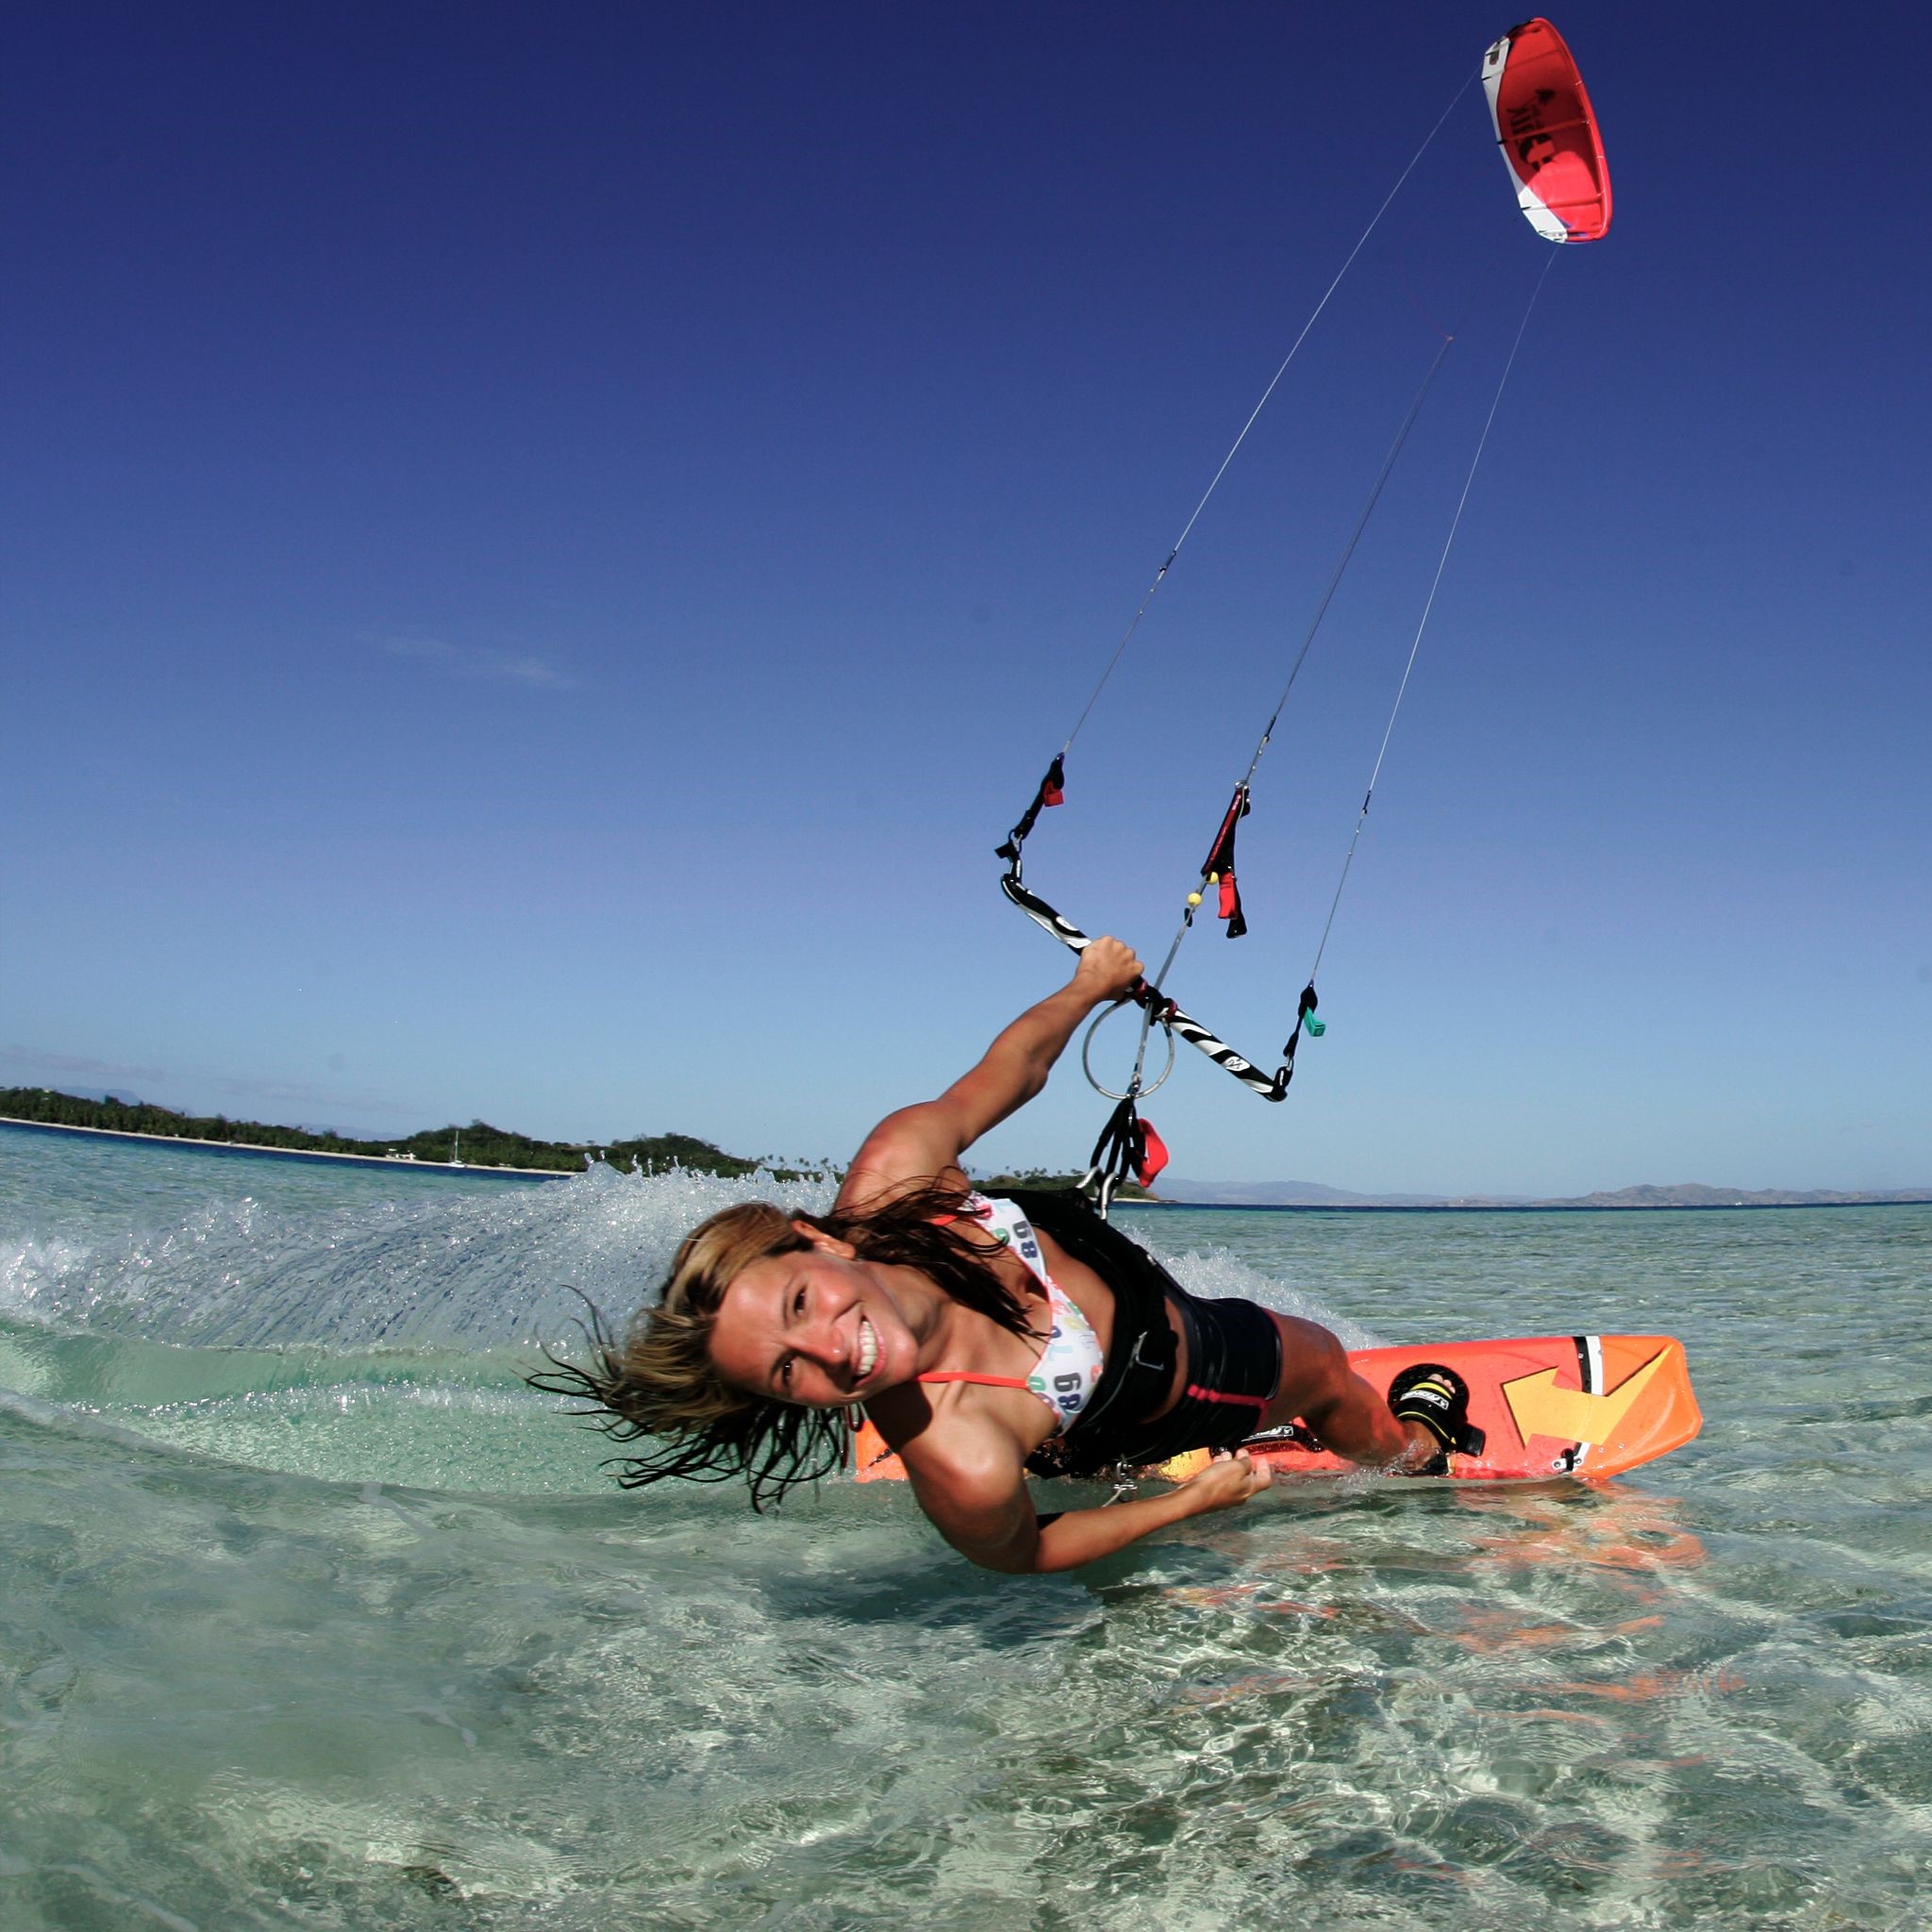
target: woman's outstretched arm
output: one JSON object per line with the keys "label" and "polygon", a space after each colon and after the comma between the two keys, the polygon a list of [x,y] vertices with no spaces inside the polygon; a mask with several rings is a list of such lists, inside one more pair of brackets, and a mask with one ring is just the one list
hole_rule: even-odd
{"label": "woman's outstretched arm", "polygon": [[1120,1550],[1158,1529],[1196,1515],[1238,1506],[1270,1484],[1272,1472],[1241,1453],[1217,1456],[1203,1471],[1169,1491],[1102,1507],[1037,1519],[1019,1465],[997,1452],[976,1465],[951,1460],[907,1466],[922,1507],[951,1545],[978,1566],[1008,1574],[1051,1574],[1073,1569]]}
{"label": "woman's outstretched arm", "polygon": [[1098,1008],[1124,997],[1141,976],[1141,963],[1131,948],[1110,937],[1093,940],[1081,954],[1073,978],[1060,990],[1023,1013],[998,1035],[977,1064],[936,1099],[898,1110],[875,1125],[861,1145],[841,1191],[839,1206],[846,1210],[911,1178],[933,1175],[956,1165],[967,1147],[1037,1094],[1077,1027]]}

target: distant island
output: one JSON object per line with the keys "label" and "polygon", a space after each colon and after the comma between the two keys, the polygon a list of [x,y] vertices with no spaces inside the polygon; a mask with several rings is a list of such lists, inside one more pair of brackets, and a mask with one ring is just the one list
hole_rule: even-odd
{"label": "distant island", "polygon": [[[591,1158],[658,1173],[676,1168],[727,1176],[753,1174],[762,1163],[730,1154],[703,1140],[680,1134],[639,1136],[608,1141],[558,1142],[537,1140],[481,1122],[427,1129],[398,1140],[368,1140],[251,1121],[186,1115],[162,1107],[113,1097],[92,1099],[40,1088],[0,1088],[0,1116],[21,1124],[86,1128],[102,1132],[375,1159],[565,1174],[582,1172]],[[794,1171],[779,1170],[780,1178],[796,1178]]]}
{"label": "distant island", "polygon": [[[0,1088],[0,1124],[47,1126],[270,1151],[529,1174],[579,1174],[593,1159],[651,1174],[681,1170],[735,1178],[764,1170],[779,1180],[794,1180],[814,1170],[733,1155],[702,1139],[675,1133],[611,1140],[558,1142],[537,1140],[478,1121],[423,1131],[396,1140],[373,1140],[222,1116],[192,1116],[134,1099],[75,1095],[44,1088]],[[1034,1170],[982,1177],[986,1187],[1072,1188],[1078,1175]],[[1130,1182],[1120,1198],[1144,1198]]]}

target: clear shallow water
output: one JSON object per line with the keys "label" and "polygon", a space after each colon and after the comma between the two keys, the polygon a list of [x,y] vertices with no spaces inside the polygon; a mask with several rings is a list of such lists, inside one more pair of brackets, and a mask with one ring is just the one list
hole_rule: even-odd
{"label": "clear shallow water", "polygon": [[724,1489],[626,1497],[599,1487],[599,1440],[556,1420],[518,1379],[535,1341],[568,1336],[576,1288],[622,1311],[656,1278],[684,1225],[742,1190],[708,1180],[593,1174],[536,1187],[233,1160],[0,1130],[0,1925],[675,1927],[1678,1927],[1901,1928],[1932,1924],[1931,1209],[1459,1217],[1146,1213],[1127,1219],[1198,1284],[1348,1317],[1353,1341],[1622,1326],[1685,1338],[1708,1419],[1700,1442],[1617,1485],[1480,1491],[1369,1480],[1282,1491],[1069,1577],[1013,1581],[973,1571],[928,1534],[903,1492],[839,1486],[760,1521]]}

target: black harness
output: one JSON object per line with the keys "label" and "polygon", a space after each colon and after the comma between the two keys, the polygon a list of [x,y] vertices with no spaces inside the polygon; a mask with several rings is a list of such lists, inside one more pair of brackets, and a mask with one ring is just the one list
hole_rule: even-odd
{"label": "black harness", "polygon": [[1002,1191],[1038,1229],[1051,1236],[1072,1258],[1092,1270],[1114,1294],[1114,1328],[1101,1379],[1070,1429],[1050,1439],[1028,1462],[1038,1474],[1090,1476],[1126,1460],[1125,1449],[1145,1434],[1144,1419],[1166,1400],[1172,1387],[1177,1345],[1166,1310],[1171,1298],[1185,1306],[1186,1294],[1151,1255],[1107,1222],[1079,1195],[1070,1191]]}

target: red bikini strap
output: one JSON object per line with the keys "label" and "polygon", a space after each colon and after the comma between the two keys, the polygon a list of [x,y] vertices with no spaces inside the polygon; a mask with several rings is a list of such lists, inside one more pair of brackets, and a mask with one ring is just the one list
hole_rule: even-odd
{"label": "red bikini strap", "polygon": [[[943,1371],[920,1374],[915,1379],[921,1383],[964,1383],[1012,1389],[1030,1390],[1030,1383],[1024,1378],[986,1374],[962,1371]],[[932,1224],[944,1225],[967,1217],[952,1213],[932,1216]]]}

